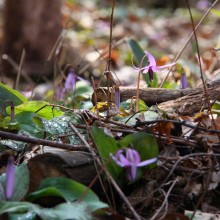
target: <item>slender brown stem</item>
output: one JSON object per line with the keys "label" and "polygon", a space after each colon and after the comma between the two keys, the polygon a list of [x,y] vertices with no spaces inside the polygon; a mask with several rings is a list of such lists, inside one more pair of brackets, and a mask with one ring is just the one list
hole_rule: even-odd
{"label": "slender brown stem", "polygon": [[20,62],[17,76],[15,86],[15,90],[18,90],[18,87],[21,75],[23,63],[24,63],[25,56],[26,54],[25,49],[23,49],[22,52],[21,58]]}
{"label": "slender brown stem", "polygon": [[87,148],[82,146],[78,147],[77,145],[67,144],[60,143],[55,141],[51,141],[37,138],[33,138],[16,134],[8,132],[2,131],[0,131],[0,137],[4,139],[16,140],[19,141],[24,142],[41,145],[50,146],[52,147],[64,149],[76,151],[86,151],[87,153],[88,149]]}
{"label": "slender brown stem", "polygon": [[112,9],[110,21],[110,28],[109,45],[109,50],[108,59],[105,72],[106,73],[107,81],[107,106],[108,104],[107,111],[107,118],[111,117],[109,115],[109,110],[111,109],[109,109],[111,104],[110,101],[111,103],[110,92],[110,80],[112,79],[111,70],[111,62],[112,46],[112,34],[113,22],[114,10],[115,4],[115,0],[113,0],[112,7]]}
{"label": "slender brown stem", "polygon": [[[212,113],[211,110],[210,98],[208,92],[207,86],[205,82],[204,76],[202,68],[200,52],[199,47],[198,40],[196,32],[193,18],[190,7],[189,2],[190,1],[186,0],[187,5],[191,20],[192,25],[193,27],[193,31],[195,39],[196,46],[198,57],[199,66],[200,70],[200,74],[204,89],[204,91],[206,99],[208,105],[208,109],[212,119],[212,122],[214,126],[215,130],[217,130],[217,127]],[[220,136],[217,132],[217,135],[220,141]]]}
{"label": "slender brown stem", "polygon": [[[195,31],[199,28],[201,24],[205,19],[208,15],[211,10],[219,1],[220,0],[216,0],[209,8],[203,16],[199,22],[189,36],[186,41],[182,48],[181,48],[179,53],[176,56],[173,62],[176,62],[179,58],[186,47],[193,36],[194,35],[194,31],[195,29]],[[168,72],[166,76],[162,82],[160,86],[160,88],[163,86],[168,77],[174,66],[172,66]]]}
{"label": "slender brown stem", "polygon": [[[140,70],[138,74],[137,86],[137,90],[136,93],[137,91],[136,96],[136,112],[140,111],[139,110],[139,94],[140,80],[142,70]],[[143,62],[146,56],[146,54],[142,59],[140,65],[139,69],[140,68],[141,69],[143,65]]]}

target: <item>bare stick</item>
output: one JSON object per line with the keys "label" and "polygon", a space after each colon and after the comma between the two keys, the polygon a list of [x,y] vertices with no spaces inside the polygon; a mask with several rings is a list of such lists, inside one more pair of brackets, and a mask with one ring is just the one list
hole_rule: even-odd
{"label": "bare stick", "polygon": [[78,147],[77,145],[67,144],[65,144],[54,141],[44,140],[46,139],[33,138],[25,136],[12,133],[3,131],[0,131],[0,137],[6,139],[15,140],[19,141],[24,142],[41,145],[50,146],[52,147],[64,149],[76,151],[86,151],[87,153],[88,149],[87,148],[82,146]]}
{"label": "bare stick", "polygon": [[[193,28],[194,38],[195,36],[196,47],[198,55],[198,59],[200,71],[200,74],[204,89],[204,91],[206,99],[208,105],[208,109],[212,119],[213,124],[215,129],[217,130],[217,127],[212,113],[211,110],[210,98],[207,90],[207,86],[204,79],[202,67],[201,60],[200,52],[198,42],[197,34],[196,34],[194,22],[190,7],[189,2],[190,1],[186,0],[187,5],[191,20],[191,21]],[[220,137],[218,133],[217,135],[220,141]]]}
{"label": "bare stick", "polygon": [[[175,58],[174,61],[175,63],[178,60],[184,50],[188,44],[190,40],[194,34],[194,31],[196,31],[204,20],[208,15],[212,8],[217,4],[219,0],[216,0],[209,8],[203,16],[195,28],[191,33],[183,46],[180,51]],[[168,72],[166,76],[162,82],[160,86],[160,88],[161,88],[167,79],[169,75],[173,68],[173,65]]]}
{"label": "bare stick", "polygon": [[107,111],[107,118],[109,118],[109,109],[111,104],[110,101],[111,103],[110,94],[110,79],[112,78],[111,71],[111,62],[112,46],[112,34],[113,22],[114,10],[115,4],[115,0],[113,0],[112,7],[111,17],[110,22],[110,28],[109,45],[109,51],[107,64],[106,69],[105,73],[106,71],[107,83],[107,104],[108,102]]}

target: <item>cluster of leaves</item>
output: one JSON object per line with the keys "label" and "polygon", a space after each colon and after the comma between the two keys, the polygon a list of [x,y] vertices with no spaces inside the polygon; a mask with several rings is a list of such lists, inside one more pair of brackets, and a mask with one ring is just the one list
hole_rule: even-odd
{"label": "cluster of leaves", "polygon": [[[9,219],[25,219],[23,220],[37,219],[37,216],[43,219],[69,219],[73,217],[73,215],[75,219],[92,219],[92,212],[96,210],[101,208],[108,207],[108,205],[100,201],[94,192],[93,192],[85,186],[73,180],[64,178],[48,178],[43,180],[37,190],[34,192],[27,194],[29,187],[29,171],[26,164],[24,163],[19,166],[15,168],[15,176],[14,185],[16,186],[12,195],[11,198],[7,199],[5,197],[5,189],[7,188],[6,179],[6,175],[4,173],[0,178],[0,216],[7,214]],[[47,197],[62,198],[65,202],[51,208],[45,208],[33,203],[38,199],[43,199]]]}

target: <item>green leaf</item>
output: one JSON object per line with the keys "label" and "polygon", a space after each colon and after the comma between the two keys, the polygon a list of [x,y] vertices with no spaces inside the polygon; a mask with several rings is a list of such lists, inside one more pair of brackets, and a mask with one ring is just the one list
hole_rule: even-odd
{"label": "green leaf", "polygon": [[33,201],[39,198],[47,196],[56,196],[64,198],[66,201],[71,202],[81,199],[81,201],[87,202],[87,203],[92,210],[95,210],[99,208],[107,207],[108,206],[104,203],[100,202],[98,198],[94,192],[87,187],[73,180],[59,177],[60,178],[48,178],[43,180],[40,185],[38,189],[34,192],[28,195],[26,198],[29,201]]}
{"label": "green leaf", "polygon": [[83,81],[77,81],[76,84],[75,90],[74,93],[75,98],[77,96],[81,96],[86,98],[87,97],[91,95],[92,95],[93,91],[93,88],[87,83],[89,82]]}
{"label": "green leaf", "polygon": [[32,210],[36,207],[34,206],[38,207],[37,206],[28,202],[20,202],[9,201],[5,202],[0,202],[0,215],[1,215],[5,213],[25,213],[32,212]]}
{"label": "green leaf", "polygon": [[113,178],[118,179],[119,174],[122,172],[122,168],[121,168],[115,164],[115,162],[111,159],[110,154],[110,153],[115,154],[119,148],[117,141],[113,138],[106,134],[105,133],[103,129],[95,127],[91,128],[93,139],[96,145],[102,161],[108,171],[113,177]]}
{"label": "green leaf", "polygon": [[25,220],[33,220],[37,219],[37,214],[34,212],[32,212],[28,211],[30,212],[19,214],[21,213],[10,213],[8,214],[8,218],[11,220],[22,220],[20,219]]}
{"label": "green leaf", "polygon": [[[43,119],[42,122],[43,130],[52,135],[55,140],[57,136],[61,134],[67,134],[72,132],[72,131],[69,127],[68,123],[71,121],[74,124],[83,124],[83,122],[79,115],[73,112],[68,112],[70,113],[64,113],[62,116],[56,117],[48,121]],[[68,137],[70,144],[82,144],[82,142],[76,135],[72,135]],[[82,132],[82,135],[85,139],[87,135],[86,136],[85,132]],[[81,131],[81,129],[78,130]]]}
{"label": "green leaf", "polygon": [[211,9],[211,12],[215,15],[219,17],[220,17],[220,10],[216,9],[212,8],[214,9]]}
{"label": "green leaf", "polygon": [[[135,109],[136,105],[136,100],[128,99],[128,100],[121,102],[120,106],[124,109],[126,110],[130,110],[132,106],[132,109]],[[139,111],[144,111],[148,109],[149,108],[145,103],[145,102],[139,99],[138,102],[138,107]],[[133,101],[132,103],[131,105],[131,101]]]}
{"label": "green leaf", "polygon": [[20,152],[24,149],[27,144],[24,142],[13,140],[6,139],[4,140],[0,140],[0,145],[5,146],[8,148],[10,148],[14,150],[15,151]]}
{"label": "green leaf", "polygon": [[43,138],[43,135],[44,131],[42,125],[40,128],[40,120],[42,123],[42,119],[37,115],[33,112],[28,112],[24,111],[17,114],[16,113],[15,119],[19,124],[19,126],[20,130],[24,131],[30,135],[28,136],[39,138]]}
{"label": "green leaf", "polygon": [[211,109],[213,113],[215,113],[219,115],[220,115],[220,102],[219,101],[215,101],[215,103],[213,104]]}
{"label": "green leaf", "polygon": [[[34,112],[39,116],[48,120],[52,119],[53,117],[60,116],[64,113],[57,108],[52,106],[48,106],[50,103],[43,101],[29,101],[15,107],[15,114],[18,114],[24,111],[30,112]],[[7,108],[7,113],[10,114],[10,108]]]}
{"label": "green leaf", "polygon": [[21,94],[15,90],[10,88],[10,87],[7,86],[2,83],[0,83],[0,106],[1,112],[3,108],[4,110],[4,107],[3,106],[5,101],[8,100],[12,101],[15,106],[22,104],[22,103],[27,101],[27,98],[25,97]]}
{"label": "green leaf", "polygon": [[51,220],[65,220],[69,219],[80,220],[91,220],[93,219],[91,213],[92,210],[88,207],[87,203],[83,202],[75,202],[73,203],[66,203],[60,204],[55,207],[52,209],[42,209],[38,211],[38,215],[42,218],[40,219],[46,220],[50,219]]}
{"label": "green leaf", "polygon": [[[143,50],[140,46],[137,41],[131,38],[127,40],[127,42],[130,47],[135,58],[136,58],[138,67],[141,65],[141,61],[142,63],[142,67],[146,66],[148,61],[147,58],[144,58],[143,63],[142,60],[145,55],[144,51]],[[143,77],[145,81],[149,88],[150,87],[158,87],[158,81],[157,76],[158,75],[154,74],[154,78],[151,82],[149,78],[149,74],[142,74]]]}
{"label": "green leaf", "polygon": [[[29,171],[26,164],[24,163],[23,163],[19,166],[15,167],[15,174],[14,191],[12,197],[10,200],[13,201],[19,201],[24,198],[29,188]],[[4,172],[4,174],[0,176],[0,181],[4,189],[6,190],[6,175]]]}
{"label": "green leaf", "polygon": [[127,147],[131,146],[138,151],[141,157],[141,160],[146,160],[152,158],[157,157],[159,153],[157,142],[155,137],[149,134],[145,133],[137,133],[129,135],[128,135],[120,141],[119,140],[119,145],[120,143],[121,147]]}

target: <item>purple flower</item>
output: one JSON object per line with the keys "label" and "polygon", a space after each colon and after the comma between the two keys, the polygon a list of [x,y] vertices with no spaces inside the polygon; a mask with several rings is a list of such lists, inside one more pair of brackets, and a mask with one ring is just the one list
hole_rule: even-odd
{"label": "purple flower", "polygon": [[[111,153],[110,155],[117,165],[121,167],[125,167],[127,171],[127,175],[129,180],[135,180],[137,175],[137,171],[138,167],[141,167],[146,166],[153,163],[157,161],[157,158],[154,158],[150,159],[140,162],[140,157],[139,153],[136,150],[128,148],[124,150],[120,149],[120,151],[119,149],[114,157]],[[124,153],[125,150],[125,155]]]}
{"label": "purple flower", "polygon": [[120,90],[118,85],[116,86],[115,87],[115,104],[118,109],[120,105]]}
{"label": "purple flower", "polygon": [[55,86],[55,94],[56,100],[63,100],[65,95],[65,93],[64,88],[63,88],[60,86]]}
{"label": "purple flower", "polygon": [[77,77],[75,73],[72,71],[67,75],[67,76],[64,87],[66,93],[67,92],[73,91],[75,86]]}
{"label": "purple flower", "polygon": [[205,10],[206,9],[211,5],[209,1],[207,0],[199,0],[196,5],[197,8],[201,10]]}
{"label": "purple flower", "polygon": [[181,83],[182,89],[186,89],[188,86],[187,77],[186,79],[186,75],[187,74],[183,73],[181,75]]}
{"label": "purple flower", "polygon": [[10,199],[12,196],[14,191],[15,175],[14,158],[13,156],[9,156],[7,164],[6,173],[6,199]]}
{"label": "purple flower", "polygon": [[56,100],[63,100],[66,94],[74,90],[77,78],[76,74],[72,71],[70,71],[67,76],[66,79],[64,86],[63,88],[62,85],[55,86],[55,94]]}
{"label": "purple flower", "polygon": [[145,51],[145,53],[148,58],[148,65],[144,66],[146,67],[140,68],[134,67],[139,71],[143,70],[143,73],[147,73],[149,74],[149,78],[151,82],[153,79],[153,74],[154,72],[157,73],[162,71],[167,68],[176,64],[176,62],[170,64],[159,66],[156,65],[156,61],[152,54],[151,54],[147,51]]}

